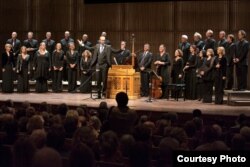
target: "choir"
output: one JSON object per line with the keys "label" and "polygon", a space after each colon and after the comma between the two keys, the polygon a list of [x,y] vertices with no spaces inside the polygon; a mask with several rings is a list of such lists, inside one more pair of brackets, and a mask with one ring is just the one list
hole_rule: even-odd
{"label": "choir", "polygon": [[[220,31],[218,37],[218,43],[214,38],[213,31],[209,29],[206,33],[206,39],[202,41],[202,36],[199,32],[195,32],[193,36],[194,43],[189,43],[188,35],[182,35],[178,48],[174,54],[174,60],[171,61],[170,54],[166,51],[166,47],[163,43],[159,47],[159,53],[154,56],[150,51],[150,46],[148,43],[144,44],[143,51],[136,57],[138,70],[141,74],[141,96],[146,97],[150,95],[150,73],[153,69],[152,64],[155,68],[155,72],[162,78],[162,98],[168,98],[169,95],[167,91],[168,86],[172,80],[172,84],[185,84],[185,95],[186,99],[203,101],[205,103],[212,103],[213,91],[215,95],[215,104],[223,104],[223,94],[225,89],[232,89],[241,91],[247,89],[248,54],[249,48],[249,44],[246,38],[246,33],[243,29],[238,32],[238,38],[237,43],[233,34],[226,35],[226,31]],[[14,91],[13,81],[18,80],[17,91],[21,93],[29,92],[29,80],[36,80],[36,92],[40,93],[48,91],[47,81],[52,78],[52,92],[62,92],[62,80],[68,80],[68,92],[74,92],[76,88],[77,77],[79,74],[81,83],[80,92],[85,93],[89,93],[91,89],[92,71],[93,66],[99,66],[101,80],[97,83],[103,85],[102,92],[106,89],[107,72],[112,63],[118,65],[126,64],[131,57],[130,51],[126,47],[126,42],[121,40],[121,47],[119,51],[115,51],[110,46],[111,42],[107,38],[107,33],[103,32],[95,47],[92,47],[92,43],[88,39],[88,34],[83,34],[82,39],[78,41],[79,45],[77,50],[74,41],[70,36],[70,32],[66,31],[62,40],[58,43],[52,39],[51,31],[46,33],[46,38],[39,44],[37,40],[33,38],[33,33],[28,31],[27,39],[22,42],[17,38],[17,33],[13,32],[10,39],[6,40],[5,51],[2,55],[2,91],[6,93],[10,93]],[[110,53],[116,53],[112,60]],[[102,54],[102,46],[108,46],[103,49],[105,54]],[[102,66],[102,63],[107,63],[107,66]],[[172,64],[172,70],[169,69]]]}

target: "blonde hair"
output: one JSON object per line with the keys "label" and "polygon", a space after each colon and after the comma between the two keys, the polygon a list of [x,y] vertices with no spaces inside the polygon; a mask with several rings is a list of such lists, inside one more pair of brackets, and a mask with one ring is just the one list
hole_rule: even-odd
{"label": "blonde hair", "polygon": [[82,53],[82,57],[85,57],[86,54],[88,58],[92,57],[92,53],[88,50],[86,50]]}
{"label": "blonde hair", "polygon": [[12,48],[12,45],[10,44],[5,44],[5,49],[8,47]]}
{"label": "blonde hair", "polygon": [[213,49],[209,48],[211,49],[207,49],[207,53],[210,53],[212,57],[214,56],[214,52]]}
{"label": "blonde hair", "polygon": [[222,55],[225,55],[225,48],[223,47],[218,47],[217,50],[218,55],[220,53],[222,53]]}
{"label": "blonde hair", "polygon": [[184,56],[183,55],[183,53],[181,49],[177,49],[176,51],[177,51],[180,57]]}
{"label": "blonde hair", "polygon": [[24,55],[25,54],[27,54],[27,50],[26,46],[22,46],[20,49],[20,54],[22,54],[22,50],[25,49]]}

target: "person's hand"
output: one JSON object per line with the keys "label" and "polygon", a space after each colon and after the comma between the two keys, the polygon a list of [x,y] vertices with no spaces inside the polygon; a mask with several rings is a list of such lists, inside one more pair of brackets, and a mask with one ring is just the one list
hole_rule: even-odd
{"label": "person's hand", "polygon": [[19,73],[19,70],[17,70],[16,73]]}
{"label": "person's hand", "polygon": [[85,71],[83,71],[83,74],[87,74],[87,72]]}
{"label": "person's hand", "polygon": [[51,71],[51,68],[49,68],[49,71]]}
{"label": "person's hand", "polygon": [[5,72],[5,68],[4,69],[3,67],[2,72]]}
{"label": "person's hand", "polygon": [[233,61],[234,63],[238,63],[239,61],[239,59],[238,58],[234,58]]}
{"label": "person's hand", "polygon": [[34,66],[33,68],[34,72],[36,69]]}
{"label": "person's hand", "polygon": [[226,76],[223,76],[222,79],[225,80],[226,80]]}
{"label": "person's hand", "polygon": [[160,61],[155,61],[154,65],[155,64],[156,66],[159,62]]}
{"label": "person's hand", "polygon": [[200,74],[201,75],[203,76],[205,73],[204,71],[201,71]]}
{"label": "person's hand", "polygon": [[60,66],[59,71],[62,71],[63,69],[63,67],[61,67]]}
{"label": "person's hand", "polygon": [[83,41],[82,40],[78,40],[79,45],[84,46]]}
{"label": "person's hand", "polygon": [[11,69],[14,71],[15,71],[15,68]]}
{"label": "person's hand", "polygon": [[136,57],[136,54],[134,53],[132,53],[132,56]]}
{"label": "person's hand", "polygon": [[30,71],[28,71],[28,76],[30,73]]}
{"label": "person's hand", "polygon": [[145,67],[140,67],[140,70],[143,71],[145,70]]}
{"label": "person's hand", "polygon": [[217,63],[216,68],[220,68],[220,64],[218,64]]}
{"label": "person's hand", "polygon": [[53,68],[54,70],[58,70],[57,69],[54,65]]}
{"label": "person's hand", "polygon": [[180,73],[178,77],[181,78],[182,78],[182,75]]}

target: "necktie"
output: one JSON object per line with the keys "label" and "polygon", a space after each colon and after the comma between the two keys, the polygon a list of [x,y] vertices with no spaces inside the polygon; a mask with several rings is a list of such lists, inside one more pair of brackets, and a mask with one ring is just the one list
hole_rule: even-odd
{"label": "necktie", "polygon": [[14,48],[15,44],[15,40],[14,39],[12,45]]}
{"label": "necktie", "polygon": [[104,46],[102,44],[100,47],[100,53],[102,53],[104,49]]}

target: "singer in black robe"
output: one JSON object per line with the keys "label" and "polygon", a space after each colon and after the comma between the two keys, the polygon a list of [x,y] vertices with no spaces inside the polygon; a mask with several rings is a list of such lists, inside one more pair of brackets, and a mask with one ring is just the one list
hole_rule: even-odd
{"label": "singer in black robe", "polygon": [[52,90],[57,93],[62,92],[62,75],[63,69],[64,57],[64,53],[61,49],[60,51],[55,50],[53,53],[52,58],[53,75],[53,81]]}
{"label": "singer in black robe", "polygon": [[196,84],[196,72],[197,62],[197,58],[196,54],[190,54],[189,58],[186,65],[184,69],[185,75],[185,86],[186,84],[185,91],[186,99],[195,100],[197,98],[197,94],[196,89],[197,91]]}
{"label": "singer in black robe", "polygon": [[202,75],[203,83],[204,83],[203,86],[204,86],[203,89],[204,90],[203,103],[212,103],[213,88],[214,82],[214,75],[213,77],[214,71],[214,67],[215,63],[214,59],[216,58],[212,57],[208,57],[205,62],[204,65],[204,67],[202,71],[204,72],[203,77]]}
{"label": "singer in black robe", "polygon": [[234,80],[234,64],[233,60],[235,56],[236,47],[234,42],[233,44],[233,41],[229,43],[227,43],[226,49],[225,47],[226,53],[226,55],[225,56],[227,60],[227,80],[226,89],[230,89],[229,90],[233,88]]}
{"label": "singer in black robe", "polygon": [[50,67],[51,65],[49,52],[45,51],[45,53],[40,53],[40,51],[37,51],[34,57],[34,66],[33,68],[35,71],[34,75],[36,80],[36,92],[39,93],[43,93],[48,91],[48,89],[47,80],[49,79],[49,75]]}
{"label": "singer in black robe", "polygon": [[206,55],[205,51],[200,51],[199,56],[197,58],[197,64],[196,73],[197,81],[196,79],[197,97],[199,101],[201,101],[204,95],[203,85],[203,81],[202,77],[199,73],[200,70],[202,69],[206,58],[205,57],[205,53]]}
{"label": "singer in black robe", "polygon": [[164,64],[158,65],[156,65],[157,73],[162,79],[162,86],[161,84],[162,92],[162,97],[160,98],[168,98],[167,86],[169,82],[170,78],[170,77],[169,73],[168,68],[171,64],[171,62],[170,57],[168,53],[164,52],[161,56],[161,54],[158,54],[156,57],[155,63],[157,61],[159,61]]}
{"label": "singer in black robe", "polygon": [[83,93],[89,93],[91,90],[91,84],[92,78],[91,78],[92,73],[90,69],[91,69],[91,63],[92,59],[89,57],[82,57],[80,61],[80,65],[81,77],[81,83],[80,92]]}
{"label": "singer in black robe", "polygon": [[222,57],[218,56],[217,56],[215,60],[215,62],[216,66],[214,71],[215,85],[215,104],[223,104],[223,99],[225,83],[226,77],[227,61],[225,57],[223,55]]}
{"label": "singer in black robe", "polygon": [[[66,57],[67,66],[68,74],[68,92],[74,92],[76,88],[77,84],[77,68],[79,55],[77,50],[76,52],[75,49],[72,53],[70,49],[68,52],[67,50]],[[72,64],[75,67],[71,67]]]}
{"label": "singer in black robe", "polygon": [[172,83],[175,84],[181,84],[182,82],[183,71],[184,63],[182,58],[181,57],[177,59],[174,59],[173,63],[172,72],[171,70]]}
{"label": "singer in black robe", "polygon": [[12,93],[14,90],[14,86],[13,82],[14,72],[15,65],[14,56],[12,52],[10,52],[11,46],[5,46],[5,47],[9,47],[9,51],[2,54],[2,83],[2,91],[5,93]]}
{"label": "singer in black robe", "polygon": [[18,57],[17,62],[17,66],[16,68],[18,76],[18,80],[17,91],[20,93],[25,93],[29,92],[29,82],[30,66],[30,55],[26,54],[25,56],[22,56],[22,54],[19,54]]}

